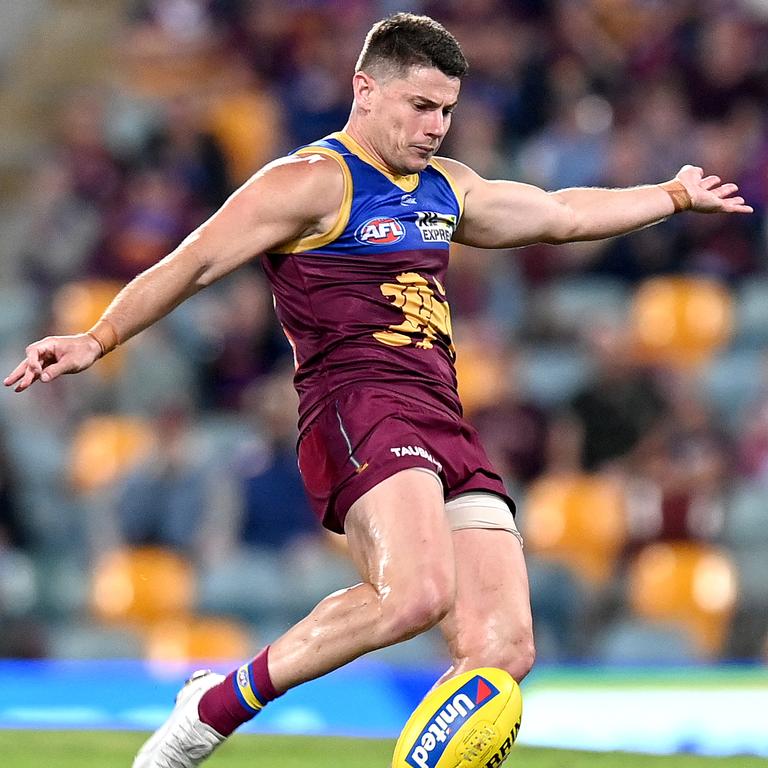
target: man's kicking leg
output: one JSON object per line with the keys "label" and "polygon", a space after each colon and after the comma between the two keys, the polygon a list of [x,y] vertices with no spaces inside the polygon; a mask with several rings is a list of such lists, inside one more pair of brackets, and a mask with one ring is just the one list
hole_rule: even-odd
{"label": "man's kicking leg", "polygon": [[328,596],[307,616],[249,662],[225,677],[199,678],[182,691],[169,721],[150,739],[134,761],[134,768],[188,768],[199,765],[237,726],[252,718],[268,701],[292,687],[336,669],[367,652],[408,639],[440,622],[452,607],[456,590],[452,534],[446,518],[441,488],[433,476],[421,470],[411,469],[399,472],[380,483],[355,502],[347,515],[345,526],[350,552],[364,582]]}
{"label": "man's kicking leg", "polygon": [[[485,666],[496,667],[507,670],[519,683],[532,667],[535,656],[528,581],[522,546],[517,534],[501,528],[469,528],[456,529],[453,533],[457,588],[456,599],[453,607],[440,626],[449,648],[452,664],[439,682],[472,669]],[[494,518],[496,514],[491,508],[489,517]],[[495,507],[495,499],[491,496],[491,504]],[[486,514],[480,509],[479,518]]]}

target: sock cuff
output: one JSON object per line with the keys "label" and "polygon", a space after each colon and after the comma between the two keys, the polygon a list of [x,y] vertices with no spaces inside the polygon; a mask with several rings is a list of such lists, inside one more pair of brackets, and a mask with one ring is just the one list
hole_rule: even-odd
{"label": "sock cuff", "polygon": [[254,674],[257,686],[266,698],[265,703],[273,700],[281,696],[283,692],[278,692],[274,686],[268,668],[268,660],[270,647],[268,644],[255,658],[253,662]]}
{"label": "sock cuff", "polygon": [[248,712],[254,714],[258,713],[263,707],[267,703],[260,693],[253,679],[251,664],[244,664],[232,673],[232,683],[234,691],[241,706]]}
{"label": "sock cuff", "polygon": [[276,690],[269,675],[268,664],[269,646],[266,646],[251,662],[243,665],[233,673],[233,685],[239,701],[246,709],[254,714],[258,712],[268,703],[282,694]]}

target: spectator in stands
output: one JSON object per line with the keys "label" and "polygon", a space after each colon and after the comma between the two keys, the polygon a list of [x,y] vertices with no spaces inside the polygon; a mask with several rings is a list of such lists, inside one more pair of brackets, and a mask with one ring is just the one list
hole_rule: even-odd
{"label": "spectator in stands", "polygon": [[289,359],[290,349],[274,317],[270,292],[260,271],[247,269],[238,273],[227,283],[209,332],[210,356],[203,366],[203,396],[207,407],[237,410],[242,406],[242,395],[253,383],[255,379],[268,373],[281,361]]}
{"label": "spectator in stands", "polygon": [[4,435],[0,431],[0,550],[14,548],[27,549],[30,545],[29,534],[22,521],[17,497],[18,489],[5,443]]}
{"label": "spectator in stands", "polygon": [[309,506],[298,469],[295,446],[297,437],[295,422],[297,398],[291,385],[292,370],[282,368],[267,376],[245,395],[245,409],[256,415],[259,431],[263,438],[248,448],[238,459],[243,508],[239,528],[239,539],[244,544],[263,548],[280,549],[306,538],[318,538],[324,534]]}
{"label": "spectator in stands", "polygon": [[118,196],[124,178],[121,166],[108,145],[105,131],[104,98],[96,91],[83,91],[70,98],[66,103],[59,117],[57,155],[69,174],[74,192],[79,198],[102,210]]}
{"label": "spectator in stands", "polygon": [[89,200],[78,194],[76,181],[71,171],[70,162],[62,157],[51,157],[39,166],[34,174],[33,194],[23,207],[17,219],[22,221],[23,238],[19,245],[18,261],[20,274],[37,285],[51,290],[81,277],[86,270],[88,260],[102,235],[103,213]]}
{"label": "spectator in stands", "polygon": [[222,145],[206,123],[206,110],[200,99],[187,95],[181,95],[168,101],[160,122],[148,137],[141,161],[143,165],[163,170],[182,189],[186,191],[187,205],[196,210],[190,217],[190,223],[202,221],[223,203],[232,188],[231,171]]}
{"label": "spectator in stands", "polygon": [[39,587],[36,582],[34,566],[30,554],[33,543],[31,534],[22,520],[18,497],[19,489],[6,447],[3,434],[0,430],[0,628],[0,657],[33,658],[45,655],[45,633],[40,623],[29,616],[37,604]]}
{"label": "spectator in stands", "polygon": [[760,370],[757,374],[761,382],[760,393],[754,402],[748,403],[743,412],[743,428],[738,431],[736,442],[736,468],[738,476],[763,486],[768,486],[768,392],[766,388],[768,372],[768,359],[764,359]]}
{"label": "spectator in stands", "polygon": [[581,422],[584,430],[584,440],[582,462],[584,469],[590,472],[604,468],[611,463],[623,460],[657,429],[665,413],[665,405],[663,396],[651,375],[637,366],[632,357],[631,345],[623,328],[599,323],[588,330],[587,345],[594,367],[593,379],[570,400],[569,408]]}
{"label": "spectator in stands", "polygon": [[188,555],[199,561],[205,558],[208,548],[214,545],[205,539],[212,530],[230,527],[235,514],[234,503],[226,470],[201,452],[192,432],[188,413],[182,406],[163,411],[156,420],[157,437],[153,454],[120,483],[117,489],[114,511],[118,531],[123,543],[134,546],[150,545],[170,548]]}
{"label": "spectator in stands", "polygon": [[178,244],[183,237],[189,222],[185,190],[167,173],[161,170],[142,170],[131,175],[124,188],[124,198],[105,220],[104,239],[91,263],[91,270],[100,277],[118,280],[129,279],[155,263]]}
{"label": "spectator in stands", "polygon": [[630,507],[631,536],[630,549],[652,541],[671,540],[688,540],[711,541],[718,537],[724,523],[726,486],[732,470],[730,458],[733,452],[731,442],[717,423],[711,407],[691,374],[682,372],[668,379],[666,389],[667,408],[663,422],[635,453],[631,464]]}
{"label": "spectator in stands", "polygon": [[541,407],[523,393],[521,381],[523,358],[519,350],[508,347],[497,350],[502,354],[504,375],[501,391],[493,403],[481,408],[472,414],[472,421],[480,434],[489,457],[513,489],[521,489],[542,473],[546,463],[547,436],[550,418]]}

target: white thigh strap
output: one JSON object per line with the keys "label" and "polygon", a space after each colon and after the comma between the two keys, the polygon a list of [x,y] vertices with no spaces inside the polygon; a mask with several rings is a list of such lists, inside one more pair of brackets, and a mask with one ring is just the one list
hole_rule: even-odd
{"label": "white thigh strap", "polygon": [[484,492],[468,492],[446,502],[445,507],[452,530],[457,530],[470,528],[491,529],[499,529],[509,531],[522,543],[522,538],[516,526],[514,518],[508,505],[502,498],[492,493]]}

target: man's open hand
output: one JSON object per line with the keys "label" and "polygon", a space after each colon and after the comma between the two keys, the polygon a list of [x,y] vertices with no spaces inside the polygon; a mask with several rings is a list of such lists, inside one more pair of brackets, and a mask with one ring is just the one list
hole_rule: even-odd
{"label": "man's open hand", "polygon": [[744,197],[737,195],[738,187],[735,183],[723,183],[720,177],[715,175],[703,176],[703,168],[689,165],[684,165],[675,177],[684,185],[691,199],[692,205],[691,210],[704,213],[715,213],[719,212],[734,213],[753,213],[753,208],[745,203]]}
{"label": "man's open hand", "polygon": [[36,381],[48,382],[63,374],[79,372],[88,368],[101,356],[101,347],[94,337],[86,334],[62,336],[49,336],[26,347],[26,357],[4,380],[4,385],[8,387],[16,385],[15,391],[20,392],[28,388]]}

